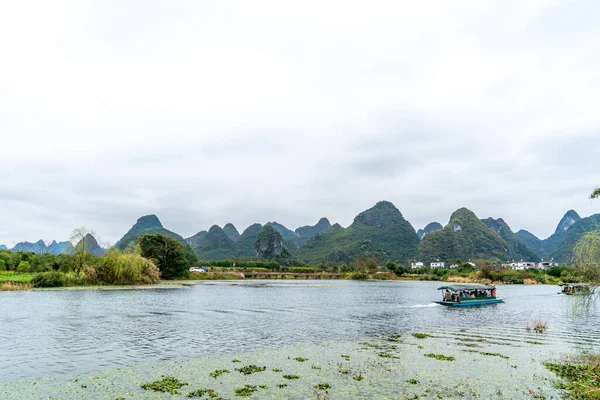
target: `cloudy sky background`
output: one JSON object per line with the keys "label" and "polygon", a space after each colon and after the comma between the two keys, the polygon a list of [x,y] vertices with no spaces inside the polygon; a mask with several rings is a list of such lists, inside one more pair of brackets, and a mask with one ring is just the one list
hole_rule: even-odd
{"label": "cloudy sky background", "polygon": [[65,1],[4,1],[0,6],[0,242],[9,245],[25,240],[65,240],[75,226],[94,228],[103,240],[116,242],[142,214],[157,213],[164,226],[187,237],[214,224],[234,223],[240,231],[254,222],[278,221],[291,228],[314,223],[323,216],[347,226],[356,214],[383,199],[392,201],[416,229],[434,220],[445,224],[453,211],[465,205],[481,217],[503,217],[514,230],[524,228],[543,238],[551,234],[564,213],[574,207],[583,217],[600,211],[600,204],[587,198],[600,181],[600,2],[591,1],[300,1]]}

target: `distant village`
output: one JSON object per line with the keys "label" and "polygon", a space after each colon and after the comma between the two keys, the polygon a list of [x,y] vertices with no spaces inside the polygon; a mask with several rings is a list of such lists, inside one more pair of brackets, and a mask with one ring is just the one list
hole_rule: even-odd
{"label": "distant village", "polygon": [[[533,262],[527,261],[520,261],[516,262],[515,261],[499,265],[503,268],[515,270],[524,270],[534,268],[542,270],[546,270],[551,267],[559,266],[559,263],[552,261]],[[445,262],[438,261],[429,263],[429,267],[432,269],[445,268],[449,268],[451,269],[460,267],[458,264],[451,264],[447,267]],[[416,269],[426,267],[425,263],[415,261],[410,264],[411,269]],[[466,262],[474,267],[476,267],[476,263],[470,262]]]}

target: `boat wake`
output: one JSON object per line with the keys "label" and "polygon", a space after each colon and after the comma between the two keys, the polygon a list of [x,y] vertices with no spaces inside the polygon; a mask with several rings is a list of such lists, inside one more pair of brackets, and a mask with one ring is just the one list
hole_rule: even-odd
{"label": "boat wake", "polygon": [[437,307],[441,305],[434,303],[430,303],[428,304],[423,304],[405,305],[400,305],[397,307],[402,308],[424,308]]}

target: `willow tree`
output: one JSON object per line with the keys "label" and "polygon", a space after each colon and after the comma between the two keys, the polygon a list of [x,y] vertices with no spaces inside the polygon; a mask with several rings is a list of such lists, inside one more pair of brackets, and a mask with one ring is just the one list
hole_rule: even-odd
{"label": "willow tree", "polygon": [[600,187],[598,188],[596,188],[592,193],[590,197],[592,199],[596,199],[600,197]]}
{"label": "willow tree", "polygon": [[[573,262],[576,269],[586,282],[589,282],[596,286],[600,285],[600,227],[594,231],[588,232],[583,235],[576,244],[574,248],[574,257]],[[591,195],[590,198],[595,199],[600,197],[600,188],[596,188]]]}

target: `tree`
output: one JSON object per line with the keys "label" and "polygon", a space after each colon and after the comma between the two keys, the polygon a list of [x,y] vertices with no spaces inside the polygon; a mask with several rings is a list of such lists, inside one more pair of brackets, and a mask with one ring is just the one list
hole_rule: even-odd
{"label": "tree", "polygon": [[600,187],[598,188],[596,188],[592,193],[590,197],[591,199],[595,199],[600,198]]}
{"label": "tree", "polygon": [[82,271],[85,262],[88,255],[86,235],[90,235],[94,236],[95,234],[94,230],[89,230],[82,226],[82,227],[74,229],[71,233],[69,239],[72,244],[75,251],[75,261],[73,267],[74,271],[78,272]]}
{"label": "tree", "polygon": [[600,231],[594,231],[584,234],[574,247],[574,265],[577,272],[583,277],[585,281],[596,284],[600,283]]}
{"label": "tree", "polygon": [[163,279],[172,279],[187,276],[188,270],[191,265],[189,260],[186,257],[185,251],[183,246],[175,240],[166,236],[158,234],[147,234],[138,239],[142,257],[152,260],[159,269]]}

